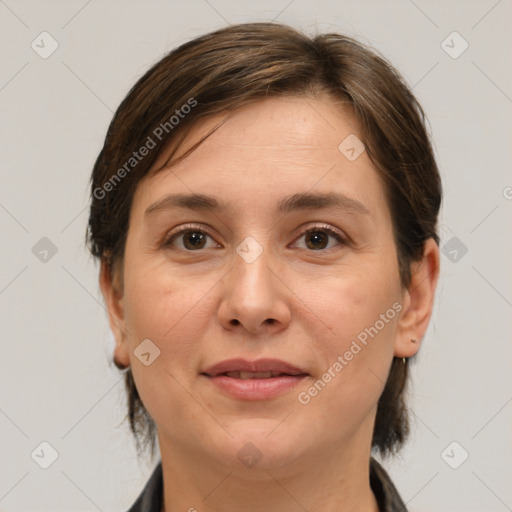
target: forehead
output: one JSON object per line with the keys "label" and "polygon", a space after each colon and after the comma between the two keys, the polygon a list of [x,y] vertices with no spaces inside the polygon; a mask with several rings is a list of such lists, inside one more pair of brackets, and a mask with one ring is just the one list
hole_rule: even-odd
{"label": "forehead", "polygon": [[[301,96],[270,97],[264,100],[254,101],[232,112],[221,113],[195,122],[189,130],[185,139],[174,152],[175,143],[171,140],[152,167],[153,172],[165,165],[170,164],[185,153],[196,143],[208,135],[207,139],[201,144],[213,149],[228,146],[233,150],[255,151],[264,147],[266,151],[282,152],[292,148],[299,151],[326,149],[331,150],[338,148],[336,143],[345,134],[356,134],[360,137],[358,124],[348,103],[325,94],[319,97]],[[207,144],[210,138],[215,138],[215,144]],[[167,159],[172,152],[173,157],[171,162]]]}
{"label": "forehead", "polygon": [[[140,182],[134,199],[147,205],[161,199],[165,192],[171,191],[183,194],[206,194],[226,198],[226,202],[248,200],[257,195],[264,196],[266,200],[311,191],[326,193],[337,191],[364,203],[382,199],[383,185],[365,150],[355,159],[350,160],[340,147],[347,140],[357,143],[361,138],[356,120],[346,105],[326,96],[317,99],[306,97],[271,98],[249,104],[229,114],[220,115],[195,123],[169,162],[169,156],[174,149],[172,143],[163,150],[147,176]],[[191,153],[177,163],[173,162],[214,129],[212,133]]]}

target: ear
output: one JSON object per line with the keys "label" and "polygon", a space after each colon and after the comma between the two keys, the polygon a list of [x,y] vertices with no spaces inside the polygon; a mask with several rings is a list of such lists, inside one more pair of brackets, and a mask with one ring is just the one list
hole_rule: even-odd
{"label": "ear", "polygon": [[116,364],[126,367],[130,365],[129,349],[125,322],[122,285],[120,285],[117,273],[113,276],[107,261],[102,260],[99,280],[101,289],[106,305],[109,316],[109,324],[116,341],[114,352],[114,360]]}
{"label": "ear", "polygon": [[439,248],[434,239],[430,238],[425,242],[423,256],[421,261],[413,263],[411,267],[411,282],[407,290],[404,290],[402,303],[403,307],[398,324],[394,353],[395,357],[411,357],[418,352],[421,340],[425,334],[432,314],[435,292],[440,270],[440,263]]}

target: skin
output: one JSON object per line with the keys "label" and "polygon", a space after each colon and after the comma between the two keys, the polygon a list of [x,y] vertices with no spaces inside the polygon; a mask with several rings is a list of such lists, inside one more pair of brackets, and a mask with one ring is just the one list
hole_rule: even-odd
{"label": "skin", "polygon": [[[370,487],[368,463],[376,409],[393,357],[409,357],[415,354],[426,331],[432,310],[439,269],[439,250],[433,239],[426,242],[423,260],[412,266],[412,283],[408,290],[401,287],[390,212],[384,193],[383,183],[365,151],[354,161],[349,161],[337,148],[349,134],[359,135],[357,124],[349,112],[330,97],[270,99],[242,107],[181,163],[145,177],[137,187],[132,206],[122,274],[112,277],[104,264],[99,278],[116,340],[115,359],[131,367],[142,401],[157,424],[164,478],[165,510],[231,511],[258,510],[275,511],[378,511],[377,503]],[[236,356],[251,360],[265,357],[282,359],[303,369],[309,374],[294,390],[268,400],[247,402],[222,394],[200,371],[213,364]],[[357,335],[373,324],[397,302],[403,307],[306,406],[298,401],[298,393],[308,390],[349,347]],[[294,193],[336,191],[362,203],[368,214],[334,208],[275,213],[278,200]],[[231,212],[160,210],[146,216],[144,210],[170,193],[193,193],[213,195],[230,203]],[[165,241],[189,222],[207,236],[198,250],[183,234],[166,246]],[[133,353],[142,340],[150,338],[161,354],[147,367]],[[196,124],[175,156],[179,156],[222,118],[215,118]],[[250,264],[235,251],[248,235],[256,239],[263,252]],[[236,456],[248,441],[255,445],[263,457],[253,467],[246,467]],[[303,233],[320,223],[339,231],[346,243],[327,233],[318,241]],[[159,157],[153,168],[161,168],[171,152],[169,147]]]}

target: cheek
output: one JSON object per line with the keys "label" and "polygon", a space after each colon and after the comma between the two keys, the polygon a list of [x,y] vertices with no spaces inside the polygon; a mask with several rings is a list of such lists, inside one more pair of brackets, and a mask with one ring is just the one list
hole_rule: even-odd
{"label": "cheek", "polygon": [[162,360],[168,359],[186,361],[189,365],[192,361],[185,356],[193,354],[195,340],[199,339],[208,320],[208,316],[205,312],[208,302],[208,290],[214,285],[209,285],[208,279],[203,279],[199,282],[181,278],[163,271],[162,267],[146,268],[144,272],[138,272],[134,266],[132,276],[127,277],[125,291],[125,312],[127,326],[133,348],[143,339],[149,338],[157,345],[161,352]]}
{"label": "cheek", "polygon": [[179,307],[172,307],[173,289],[154,277],[154,272],[145,272],[142,276],[135,267],[131,267],[133,274],[126,279],[125,294],[125,309],[126,321],[132,343],[138,343],[140,337],[148,338],[158,344],[159,348],[163,348],[159,342],[164,336],[165,332],[170,330],[177,319]]}
{"label": "cheek", "polygon": [[[331,279],[323,288],[323,292],[311,295],[311,302],[318,313],[316,327],[312,328],[312,334],[317,333],[311,339],[316,340],[314,351],[322,356],[321,360],[323,365],[319,370],[320,381],[315,390],[311,389],[320,410],[329,411],[329,415],[341,420],[346,410],[366,412],[375,405],[383,389],[392,359],[398,318],[401,309],[398,276],[391,261],[384,261],[383,257],[380,262],[375,261],[361,269],[353,268],[338,279]],[[318,337],[318,332],[324,332],[326,336]]]}
{"label": "cheek", "polygon": [[328,332],[333,336],[333,349],[343,348],[344,344],[353,339],[380,320],[381,316],[389,312],[385,319],[386,328],[381,331],[391,331],[396,321],[396,311],[391,307],[400,297],[399,275],[390,258],[386,258],[381,256],[377,258],[366,258],[362,264],[355,264],[324,281],[322,287],[316,290],[313,294],[309,291],[310,303],[314,305],[314,311],[318,313],[319,323],[329,326]]}
{"label": "cheek", "polygon": [[[169,424],[177,410],[190,411],[186,414],[198,414],[186,390],[190,376],[196,372],[200,362],[201,352],[198,348],[198,340],[202,339],[212,313],[205,310],[208,306],[208,291],[214,286],[206,278],[193,283],[186,279],[171,276],[160,268],[149,268],[146,264],[143,272],[138,272],[136,266],[132,266],[132,276],[126,276],[125,285],[125,312],[129,343],[132,372],[141,399],[149,413],[158,424]],[[150,355],[152,362],[147,366],[136,356],[142,352],[138,347],[147,338],[157,347],[156,356]]]}

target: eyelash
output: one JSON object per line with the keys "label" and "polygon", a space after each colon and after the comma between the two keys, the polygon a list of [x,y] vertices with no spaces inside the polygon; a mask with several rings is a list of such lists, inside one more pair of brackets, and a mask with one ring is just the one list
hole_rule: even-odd
{"label": "eyelash", "polygon": [[[200,233],[208,236],[213,239],[201,226],[193,224],[188,224],[178,231],[168,236],[163,242],[163,246],[172,249],[177,249],[172,247],[173,242],[178,236],[191,231]],[[296,239],[300,238],[308,233],[318,231],[323,231],[334,237],[342,245],[346,245],[348,242],[338,231],[326,225],[320,225],[320,224],[308,228],[300,233]],[[310,249],[310,252],[324,252],[334,249],[332,248],[328,249],[320,249],[316,251]],[[199,252],[205,249],[199,249],[195,251],[180,248],[179,250],[187,252]]]}

